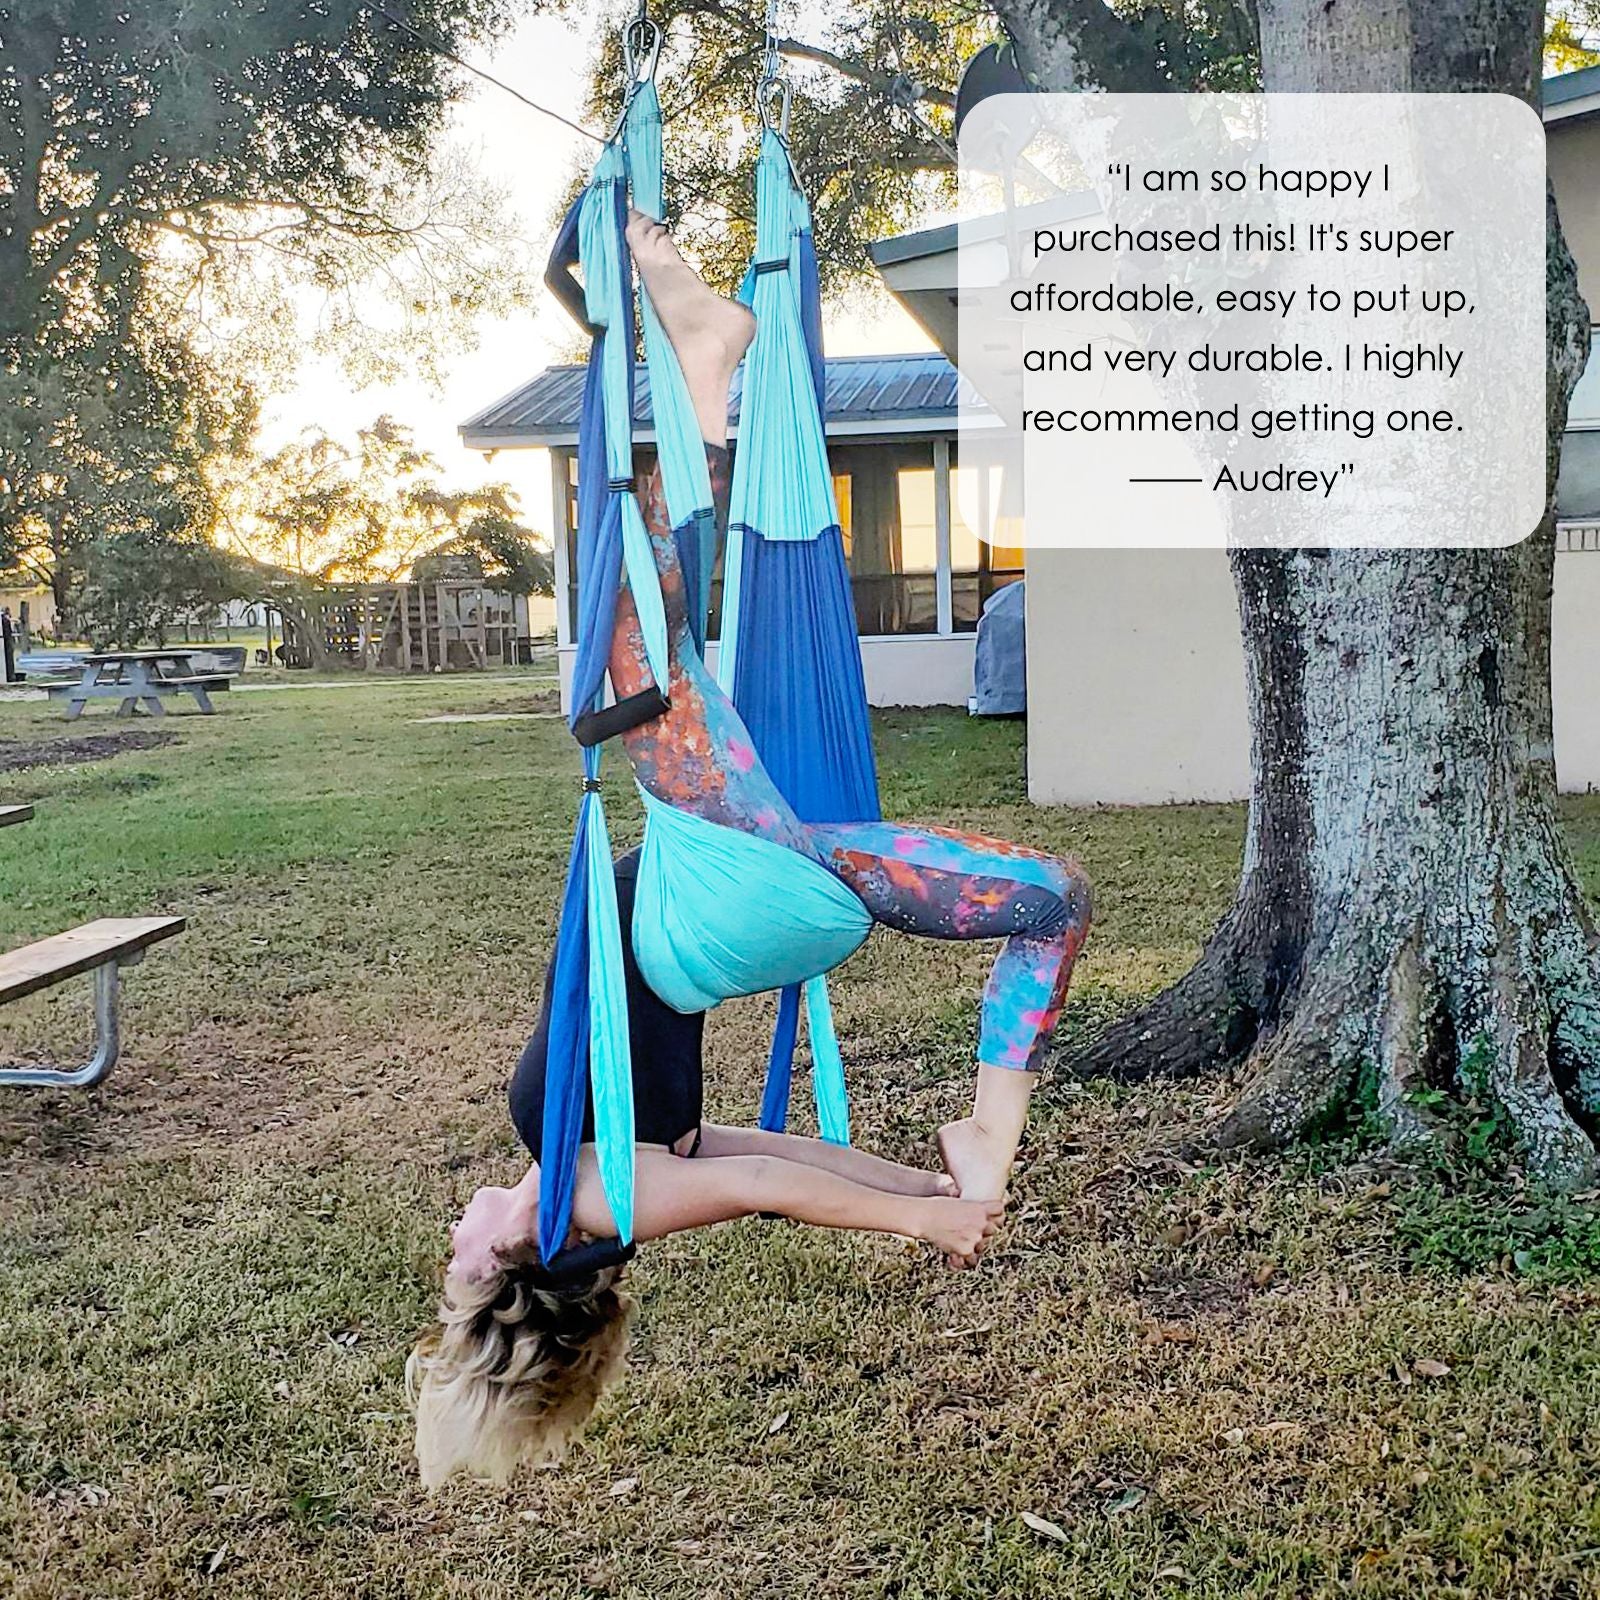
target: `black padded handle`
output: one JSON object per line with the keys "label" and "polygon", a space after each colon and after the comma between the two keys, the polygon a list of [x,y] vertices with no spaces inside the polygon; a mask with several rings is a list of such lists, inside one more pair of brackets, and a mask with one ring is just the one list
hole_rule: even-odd
{"label": "black padded handle", "polygon": [[670,699],[657,687],[652,687],[600,709],[584,713],[576,720],[572,731],[578,743],[585,748],[592,747],[664,715],[670,708]]}
{"label": "black padded handle", "polygon": [[553,1287],[562,1287],[591,1278],[602,1271],[628,1263],[636,1255],[636,1246],[612,1239],[598,1239],[561,1251],[549,1262],[534,1268],[533,1277]]}

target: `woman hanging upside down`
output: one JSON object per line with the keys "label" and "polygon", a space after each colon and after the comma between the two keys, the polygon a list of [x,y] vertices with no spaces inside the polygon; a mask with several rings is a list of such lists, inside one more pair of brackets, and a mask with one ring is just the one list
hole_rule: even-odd
{"label": "woman hanging upside down", "polygon": [[[938,1133],[944,1173],[922,1171],[820,1140],[711,1125],[702,1120],[702,1015],[669,1008],[645,983],[631,945],[637,850],[615,864],[628,996],[636,1138],[634,1236],[640,1242],[742,1216],[771,1212],[814,1225],[916,1236],[943,1252],[952,1266],[973,1266],[996,1228],[1035,1078],[1089,923],[1090,895],[1081,870],[1070,861],[952,830],[883,823],[812,825],[801,822],[763,768],[739,715],[707,671],[690,633],[683,573],[657,470],[637,486],[661,579],[670,640],[669,710],[622,737],[638,783],[657,800],[721,826],[759,836],[817,861],[857,895],[876,923],[929,938],[1004,940],[983,996],[973,1112]],[[631,1303],[618,1291],[619,1265],[558,1278],[539,1265],[536,1237],[550,978],[544,1014],[511,1082],[511,1116],[534,1164],[514,1188],[480,1188],[456,1225],[438,1327],[408,1363],[423,1477],[432,1486],[459,1469],[503,1479],[519,1462],[557,1459],[621,1364]],[[727,398],[730,380],[756,329],[750,311],[713,293],[686,265],[663,226],[633,212],[626,232],[633,257],[681,364],[704,436],[720,529],[728,508]],[[626,589],[619,598],[609,669],[619,699],[652,686],[638,614]],[[569,1246],[616,1236],[590,1141],[580,1151]],[[592,1108],[583,1135],[593,1140]]]}

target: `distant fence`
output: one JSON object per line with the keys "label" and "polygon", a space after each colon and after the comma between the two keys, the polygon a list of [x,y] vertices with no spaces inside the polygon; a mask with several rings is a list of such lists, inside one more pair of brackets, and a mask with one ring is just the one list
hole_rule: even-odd
{"label": "distant fence", "polygon": [[1600,553],[1600,519],[1575,519],[1558,521],[1556,533],[1556,551]]}

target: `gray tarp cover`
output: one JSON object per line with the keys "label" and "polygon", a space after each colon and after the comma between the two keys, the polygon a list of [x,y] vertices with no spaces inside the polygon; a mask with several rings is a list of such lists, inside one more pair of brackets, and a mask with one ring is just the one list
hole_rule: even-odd
{"label": "gray tarp cover", "polygon": [[1024,583],[1018,580],[993,594],[984,608],[977,631],[972,712],[976,715],[1012,715],[1026,712]]}

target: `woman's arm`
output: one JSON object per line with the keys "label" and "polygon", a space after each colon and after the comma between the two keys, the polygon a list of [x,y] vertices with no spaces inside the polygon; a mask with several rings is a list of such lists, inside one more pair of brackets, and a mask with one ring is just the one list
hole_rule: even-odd
{"label": "woman's arm", "polygon": [[[687,1160],[659,1150],[641,1148],[636,1154],[633,1234],[639,1242],[762,1212],[774,1213],[815,1226],[909,1235],[933,1244],[953,1257],[971,1260],[996,1228],[1002,1207],[1000,1202],[968,1202],[953,1198],[891,1194],[821,1169],[767,1155],[741,1155],[712,1160]],[[583,1152],[574,1207],[574,1222],[586,1233],[614,1236],[615,1230],[590,1152]]]}
{"label": "woman's arm", "polygon": [[954,1195],[956,1191],[948,1175],[898,1164],[864,1151],[818,1139],[754,1129],[725,1127],[705,1122],[702,1126],[698,1158],[764,1155],[830,1172],[859,1184],[887,1193],[914,1196]]}

